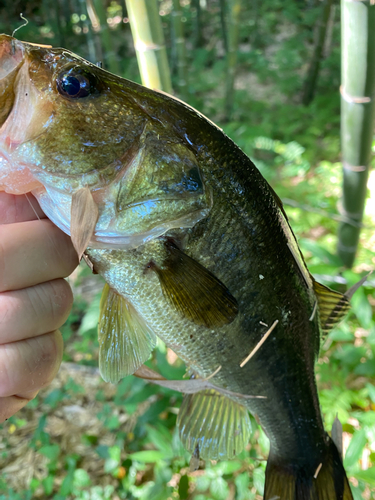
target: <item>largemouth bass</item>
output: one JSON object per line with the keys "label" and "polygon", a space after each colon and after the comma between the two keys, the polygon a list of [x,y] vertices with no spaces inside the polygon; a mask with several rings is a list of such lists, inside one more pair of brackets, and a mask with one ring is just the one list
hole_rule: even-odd
{"label": "largemouth bass", "polygon": [[[270,440],[264,499],[269,500],[348,500],[353,499],[338,449],[323,427],[313,368],[323,332],[328,331],[348,309],[348,298],[315,282],[308,271],[279,199],[248,157],[212,122],[177,100],[108,73],[68,51],[21,42],[9,36],[0,35],[0,190],[18,194],[32,191],[49,218],[72,238],[78,251],[107,282],[102,296],[99,328],[100,368],[104,380],[113,382],[140,369],[149,356],[158,336],[185,361],[195,379],[185,381],[185,394],[178,420],[181,439],[187,449],[203,458],[231,458],[245,447],[249,438],[248,410],[259,419]],[[196,383],[199,391],[189,389]]]}

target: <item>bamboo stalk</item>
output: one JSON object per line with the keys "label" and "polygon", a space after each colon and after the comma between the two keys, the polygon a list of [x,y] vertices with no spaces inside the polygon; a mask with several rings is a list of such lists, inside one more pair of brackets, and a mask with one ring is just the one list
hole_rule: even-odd
{"label": "bamboo stalk", "polygon": [[169,67],[161,22],[158,10],[157,0],[125,0],[129,18],[139,67],[143,84],[149,88],[162,90],[169,93],[172,91]]}
{"label": "bamboo stalk", "polygon": [[[343,165],[343,181],[342,214],[358,224],[362,221],[365,203],[367,184],[375,117],[375,5],[373,0],[354,1],[348,0],[342,0],[342,76],[341,97],[341,141]],[[339,226],[338,241],[338,253],[346,267],[352,267],[354,261],[360,234],[360,228],[344,223]]]}
{"label": "bamboo stalk", "polygon": [[81,13],[81,20],[83,32],[87,45],[88,50],[89,58],[93,63],[97,63],[97,56],[95,48],[94,40],[93,35],[87,14],[87,9],[85,0],[79,0],[79,4]]}
{"label": "bamboo stalk", "polygon": [[312,58],[309,66],[302,93],[302,102],[306,107],[313,99],[319,75],[321,59],[322,60],[328,24],[330,17],[331,9],[333,0],[324,0],[321,16],[319,21],[317,37]]}
{"label": "bamboo stalk", "polygon": [[92,30],[94,46],[97,59],[94,63],[102,65],[103,61],[103,51],[101,38],[100,34],[101,26],[100,20],[98,15],[93,4],[93,0],[86,0],[86,7],[89,18],[91,24],[90,29]]}
{"label": "bamboo stalk", "polygon": [[184,31],[182,20],[182,12],[180,2],[180,0],[173,0],[173,7],[172,16],[173,26],[175,37],[175,44],[177,60],[178,87],[180,95],[183,99],[187,99],[188,87],[188,77]]}
{"label": "bamboo stalk", "polygon": [[204,44],[202,29],[202,11],[200,3],[200,0],[191,0],[191,9],[192,7],[194,14],[195,12],[194,21],[194,47],[197,48],[202,47]]}
{"label": "bamboo stalk", "polygon": [[223,41],[225,53],[228,54],[229,50],[228,43],[227,29],[226,14],[226,8],[227,8],[226,4],[226,0],[220,0],[220,18]]}
{"label": "bamboo stalk", "polygon": [[[228,29],[227,38],[228,49],[227,56],[227,72],[226,85],[225,108],[225,117],[228,122],[232,115],[234,100],[234,85],[236,70],[239,39],[239,24],[241,9],[241,0],[227,0],[227,25]],[[225,2],[222,0],[222,7],[225,7]]]}
{"label": "bamboo stalk", "polygon": [[100,24],[98,30],[104,50],[105,54],[105,65],[106,69],[115,74],[120,74],[120,68],[118,59],[116,54],[113,48],[115,44],[113,39],[115,35],[110,29],[107,22],[107,14],[102,0],[93,0],[93,6]]}

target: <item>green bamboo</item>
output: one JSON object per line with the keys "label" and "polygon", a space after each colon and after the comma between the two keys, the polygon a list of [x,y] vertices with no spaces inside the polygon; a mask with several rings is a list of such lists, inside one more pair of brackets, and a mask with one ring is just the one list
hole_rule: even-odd
{"label": "green bamboo", "polygon": [[186,55],[186,51],[184,33],[184,29],[182,21],[182,12],[181,7],[180,0],[173,0],[173,9],[172,14],[173,28],[175,36],[175,45],[177,60],[177,67],[178,83],[177,81],[180,96],[184,99],[188,98],[187,97],[188,90],[188,73]]}
{"label": "green bamboo", "polygon": [[228,42],[227,30],[226,11],[227,6],[226,5],[226,0],[220,0],[220,18],[222,35],[223,39],[224,48],[226,55],[229,51]]}
{"label": "green bamboo", "polygon": [[227,12],[227,18],[226,23],[228,32],[227,37],[228,52],[227,53],[227,72],[226,83],[225,106],[225,118],[228,122],[232,115],[234,100],[234,84],[236,72],[239,37],[239,25],[241,10],[241,0],[227,0],[227,6],[225,7],[225,2],[222,0],[221,4],[223,8],[226,8]]}
{"label": "green bamboo", "polygon": [[343,183],[342,214],[358,226],[346,223],[340,225],[338,235],[338,252],[345,266],[349,268],[353,265],[360,235],[360,224],[362,220],[365,204],[369,165],[371,157],[371,146],[374,128],[375,108],[375,4],[370,0],[357,1],[347,0],[342,0],[341,10],[342,20],[342,64],[341,107],[341,134],[343,169]]}
{"label": "green bamboo", "polygon": [[202,25],[202,11],[200,3],[200,0],[191,0],[191,7],[193,12],[194,18],[194,47],[197,48],[202,47],[204,44]]}
{"label": "green bamboo", "polygon": [[104,48],[105,56],[105,63],[104,65],[106,69],[115,74],[120,74],[120,67],[118,59],[114,49],[115,44],[114,41],[115,34],[110,29],[107,22],[107,13],[104,4],[103,0],[93,0],[93,4],[94,10],[96,14],[100,24],[98,28],[102,44]]}
{"label": "green bamboo", "polygon": [[139,67],[143,84],[149,88],[162,90],[169,93],[172,91],[170,73],[161,22],[158,10],[157,0],[125,0],[126,5]]}
{"label": "green bamboo", "polygon": [[81,20],[83,32],[84,33],[88,49],[88,52],[90,61],[96,63],[98,59],[97,58],[94,41],[93,35],[87,14],[87,9],[85,0],[79,0],[79,4],[81,13]]}
{"label": "green bamboo", "polygon": [[306,107],[312,101],[314,96],[319,74],[321,61],[323,56],[324,46],[331,9],[333,0],[324,0],[322,7],[321,17],[319,21],[317,37],[312,58],[308,69],[302,92],[302,102]]}
{"label": "green bamboo", "polygon": [[[91,23],[90,30],[92,31],[94,47],[95,48],[96,58],[95,63],[102,66],[103,58],[103,50],[100,32],[101,30],[101,26],[99,17],[93,4],[93,0],[86,0],[86,5],[87,13],[89,17]],[[117,75],[119,73],[116,71]]]}

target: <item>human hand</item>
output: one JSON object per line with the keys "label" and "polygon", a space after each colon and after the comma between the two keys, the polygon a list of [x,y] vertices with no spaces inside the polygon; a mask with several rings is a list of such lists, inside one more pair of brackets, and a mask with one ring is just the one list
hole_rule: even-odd
{"label": "human hand", "polygon": [[69,285],[63,278],[68,276],[78,264],[78,258],[69,238],[48,220],[31,194],[27,195],[35,210],[33,210],[26,196],[16,196],[0,192],[0,423],[14,414],[35,397],[40,389],[48,385],[56,375],[62,359],[63,343],[61,334],[58,329],[67,320],[73,301],[73,296]]}

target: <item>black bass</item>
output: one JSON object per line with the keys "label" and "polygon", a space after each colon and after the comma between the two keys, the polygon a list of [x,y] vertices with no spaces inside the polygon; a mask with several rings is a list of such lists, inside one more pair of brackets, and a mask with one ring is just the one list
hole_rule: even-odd
{"label": "black bass", "polygon": [[186,393],[191,382],[209,384],[185,395],[178,419],[181,441],[190,452],[205,459],[231,458],[245,447],[250,436],[248,410],[258,417],[270,440],[264,499],[269,500],[348,500],[353,499],[338,449],[323,428],[313,368],[319,349],[322,332],[328,331],[348,309],[348,298],[315,282],[306,267],[280,201],[248,157],[215,125],[191,108],[174,99],[108,73],[66,50],[30,44],[0,35],[0,189],[12,193],[33,192],[47,216],[66,233],[71,235],[77,250],[107,282],[102,297],[99,329],[100,369],[103,379],[113,382],[140,369],[149,356],[158,336],[183,359],[197,380],[186,381]]}

